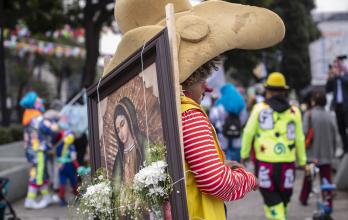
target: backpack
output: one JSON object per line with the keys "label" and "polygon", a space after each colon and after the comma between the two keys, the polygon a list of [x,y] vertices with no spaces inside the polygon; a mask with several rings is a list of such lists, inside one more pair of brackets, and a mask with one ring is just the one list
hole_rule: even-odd
{"label": "backpack", "polygon": [[226,116],[222,131],[223,135],[227,138],[237,138],[241,136],[242,125],[241,124],[239,116],[235,114],[231,113]]}

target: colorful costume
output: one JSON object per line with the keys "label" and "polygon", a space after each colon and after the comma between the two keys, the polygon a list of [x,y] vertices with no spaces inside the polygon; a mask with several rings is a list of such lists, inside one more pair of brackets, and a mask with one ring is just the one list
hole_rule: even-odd
{"label": "colorful costume", "polygon": [[[45,120],[41,112],[43,109],[42,102],[35,92],[28,92],[22,99],[20,103],[21,107],[27,108],[24,113],[22,123],[24,127],[24,134],[25,152],[27,160],[31,163],[32,167],[30,169],[28,191],[27,197],[25,203],[25,208],[42,208],[48,205],[51,200],[48,190],[48,186],[49,178],[47,170],[47,154],[50,149],[50,139],[53,134],[52,127],[53,123],[49,120]],[[38,190],[44,198],[39,204],[35,202]]]}
{"label": "colorful costume", "polygon": [[77,161],[77,154],[75,148],[73,144],[74,140],[74,137],[72,133],[64,130],[61,134],[62,138],[56,149],[56,155],[59,167],[59,196],[61,205],[66,205],[65,196],[65,186],[68,180],[69,180],[73,190],[74,194],[77,195],[77,169],[79,168],[79,164]]}
{"label": "colorful costume", "polygon": [[[243,132],[242,148],[241,153],[241,158],[244,159],[248,158],[250,154],[252,143],[254,140],[254,148],[256,155],[257,162],[256,171],[258,175],[260,191],[264,199],[265,205],[265,212],[267,219],[278,220],[285,220],[287,215],[287,205],[291,198],[293,186],[295,178],[295,159],[298,158],[299,165],[303,166],[306,162],[306,158],[304,142],[304,136],[302,128],[301,113],[297,107],[289,105],[285,98],[281,96],[276,96],[256,105],[252,111],[251,115]],[[268,83],[272,82],[273,76],[279,77],[279,72],[269,76]],[[275,87],[279,89],[283,86],[285,90],[285,79],[283,79],[284,82]]]}
{"label": "colorful costume", "polygon": [[187,201],[190,219],[203,219],[212,220],[217,219],[221,220],[226,219],[224,207],[224,201],[231,201],[243,198],[245,194],[251,191],[256,185],[256,179],[254,175],[240,168],[232,169],[224,164],[225,157],[219,146],[215,131],[204,111],[198,104],[188,97],[181,96],[181,105],[183,129],[184,151],[186,165],[184,170],[192,172],[187,172],[186,179]]}

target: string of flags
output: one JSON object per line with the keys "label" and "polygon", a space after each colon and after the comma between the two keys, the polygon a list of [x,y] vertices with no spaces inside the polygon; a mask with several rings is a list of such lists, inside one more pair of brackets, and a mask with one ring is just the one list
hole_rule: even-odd
{"label": "string of flags", "polygon": [[[30,37],[30,33],[27,27],[23,25],[18,25],[15,30],[5,30],[5,34],[4,47],[10,49],[14,49],[21,55],[28,53],[36,53],[44,55],[55,56],[59,58],[62,57],[67,57],[84,58],[86,54],[86,50],[82,47],[78,46],[74,46],[47,41],[39,40]],[[45,36],[53,36],[54,39],[62,38],[69,39],[73,39],[77,41],[77,43],[82,44],[84,41],[84,30],[81,28],[74,30],[67,25],[65,25],[63,29],[52,32],[47,32]]]}
{"label": "string of flags", "polygon": [[59,57],[70,57],[81,58],[85,57],[86,52],[84,48],[81,47],[64,45],[55,43],[32,39],[33,38],[29,38],[29,39],[17,41],[18,40],[5,40],[4,43],[4,47],[10,49],[16,49],[20,54],[24,54],[28,52],[41,54]]}

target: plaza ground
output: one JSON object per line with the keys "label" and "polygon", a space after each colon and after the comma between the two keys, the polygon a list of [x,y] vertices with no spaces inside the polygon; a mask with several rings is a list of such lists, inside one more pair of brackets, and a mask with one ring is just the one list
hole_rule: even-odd
{"label": "plaza ground", "polygon": [[[262,198],[259,192],[257,191],[248,194],[244,199],[237,201],[231,202],[227,204],[228,210],[228,220],[264,220],[265,218],[263,213]],[[14,207],[19,217],[23,220],[54,220],[77,219],[73,212],[73,209],[56,205],[52,205],[46,209],[38,210],[28,210],[23,207],[23,200],[18,202],[14,203]],[[303,172],[298,170],[297,174],[294,193],[289,209],[289,220],[309,220],[315,208],[315,198],[310,198],[308,206],[305,207],[300,205],[298,201],[298,197],[302,182]],[[348,211],[348,192],[344,191],[337,191],[334,201],[334,212],[332,216],[334,220],[342,220],[347,219]]]}

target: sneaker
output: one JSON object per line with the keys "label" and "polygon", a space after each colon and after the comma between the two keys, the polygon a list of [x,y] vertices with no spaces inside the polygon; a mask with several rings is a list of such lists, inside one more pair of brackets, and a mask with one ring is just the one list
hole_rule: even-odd
{"label": "sneaker", "polygon": [[60,199],[58,195],[57,194],[53,194],[55,195],[52,195],[51,200],[52,203],[56,203],[56,204],[60,203]]}
{"label": "sneaker", "polygon": [[52,197],[49,193],[48,195],[44,195],[42,199],[38,204],[38,205],[40,209],[43,208],[47,207],[49,205],[54,201],[52,201]]}
{"label": "sneaker", "polygon": [[67,206],[67,202],[63,199],[60,199],[59,205],[63,207],[66,206]]}
{"label": "sneaker", "polygon": [[34,199],[30,199],[26,198],[24,203],[24,207],[28,209],[40,209],[40,206]]}

